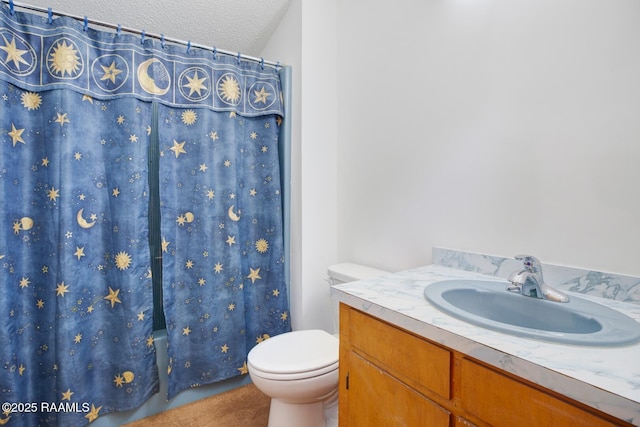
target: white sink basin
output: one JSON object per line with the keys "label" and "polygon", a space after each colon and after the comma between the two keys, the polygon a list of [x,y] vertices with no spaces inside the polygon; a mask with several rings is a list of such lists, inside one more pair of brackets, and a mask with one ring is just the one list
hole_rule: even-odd
{"label": "white sink basin", "polygon": [[508,282],[472,280],[445,280],[428,285],[424,291],[425,298],[438,309],[452,316],[475,325],[522,337],[526,337],[567,344],[590,346],[616,346],[632,344],[640,340],[640,323],[622,313],[599,304],[572,295],[568,303],[560,303],[525,296],[505,290]]}

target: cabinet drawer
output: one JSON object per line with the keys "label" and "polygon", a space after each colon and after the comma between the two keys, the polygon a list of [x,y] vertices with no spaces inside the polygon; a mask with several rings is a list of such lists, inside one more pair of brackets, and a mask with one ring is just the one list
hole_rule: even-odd
{"label": "cabinet drawer", "polygon": [[496,427],[505,426],[523,426],[528,425],[556,427],[575,427],[579,426],[590,427],[625,425],[624,423],[616,424],[584,410],[562,399],[502,374],[468,359],[463,358],[461,364],[461,399],[463,409],[468,412]]}
{"label": "cabinet drawer", "polygon": [[355,310],[351,310],[349,325],[349,340],[354,348],[366,354],[369,359],[402,381],[424,394],[434,393],[445,399],[450,399],[450,377],[451,355],[449,351],[438,346]]}

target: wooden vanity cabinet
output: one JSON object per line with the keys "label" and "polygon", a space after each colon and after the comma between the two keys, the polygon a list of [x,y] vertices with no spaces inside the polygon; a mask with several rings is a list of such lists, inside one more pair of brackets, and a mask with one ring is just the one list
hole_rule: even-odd
{"label": "wooden vanity cabinet", "polygon": [[340,308],[340,358],[339,427],[444,426],[468,427],[503,426],[595,427],[602,426],[632,426],[627,423],[563,396],[406,331],[341,303]]}

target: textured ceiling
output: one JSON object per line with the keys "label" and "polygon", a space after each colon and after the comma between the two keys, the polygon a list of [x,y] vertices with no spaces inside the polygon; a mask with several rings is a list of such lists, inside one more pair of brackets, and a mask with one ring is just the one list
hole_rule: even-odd
{"label": "textured ceiling", "polygon": [[51,7],[54,12],[64,12],[76,16],[87,16],[90,20],[106,22],[112,24],[120,24],[124,27],[145,31],[150,34],[163,34],[168,38],[188,41],[197,44],[258,57],[289,6],[290,0],[191,0],[187,2],[172,0],[111,0],[107,2],[79,0],[17,0],[16,4],[27,4],[44,8]]}

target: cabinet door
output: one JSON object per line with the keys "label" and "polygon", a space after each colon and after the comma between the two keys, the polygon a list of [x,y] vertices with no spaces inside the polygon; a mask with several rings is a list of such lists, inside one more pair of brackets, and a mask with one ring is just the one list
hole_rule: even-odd
{"label": "cabinet door", "polygon": [[451,416],[449,412],[352,351],[349,355],[349,381],[348,390],[349,396],[348,427],[360,427],[382,426],[386,427],[399,426],[431,426],[436,427],[449,426]]}
{"label": "cabinet door", "polygon": [[614,421],[610,422],[590,412],[564,400],[493,370],[463,357],[461,373],[461,397],[463,409],[477,417],[497,427],[525,426],[550,427],[599,427],[619,425],[626,425],[622,422],[618,423]]}

